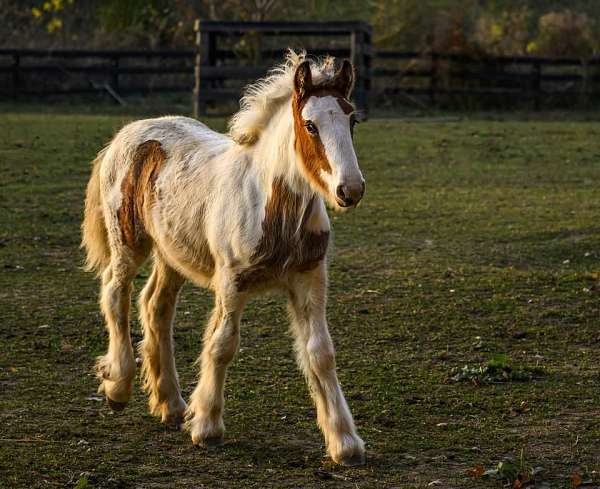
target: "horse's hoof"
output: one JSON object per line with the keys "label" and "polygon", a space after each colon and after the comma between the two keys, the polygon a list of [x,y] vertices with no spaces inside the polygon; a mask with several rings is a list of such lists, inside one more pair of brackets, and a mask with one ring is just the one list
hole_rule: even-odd
{"label": "horse's hoof", "polygon": [[163,422],[167,428],[175,430],[181,430],[183,429],[184,421],[184,417],[181,415],[177,415],[175,416],[169,417]]}
{"label": "horse's hoof", "polygon": [[223,445],[224,443],[224,437],[220,436],[221,437],[211,437],[200,440],[198,442],[194,443],[194,446],[198,447],[207,448],[219,447]]}
{"label": "horse's hoof", "polygon": [[348,467],[364,465],[366,461],[365,452],[355,452],[345,456],[343,456],[338,463],[343,466],[347,466]]}
{"label": "horse's hoof", "polygon": [[117,412],[123,411],[127,405],[127,403],[125,402],[118,402],[113,400],[108,397],[106,399],[109,407],[112,411]]}

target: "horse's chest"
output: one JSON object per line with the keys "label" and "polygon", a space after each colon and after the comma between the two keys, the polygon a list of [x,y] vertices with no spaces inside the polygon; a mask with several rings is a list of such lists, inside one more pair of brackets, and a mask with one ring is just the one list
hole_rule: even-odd
{"label": "horse's chest", "polygon": [[329,231],[315,232],[303,230],[298,234],[293,234],[288,230],[282,230],[271,235],[263,235],[251,259],[252,264],[238,275],[237,279],[238,289],[243,290],[275,280],[290,272],[306,272],[315,268],[326,256],[329,240]]}
{"label": "horse's chest", "polygon": [[281,178],[273,182],[271,194],[265,204],[265,212],[261,227],[261,235],[250,257],[250,265],[238,274],[237,281],[238,289],[243,290],[268,282],[278,281],[289,272],[305,272],[314,268],[325,258],[329,240],[329,227],[322,215],[323,211],[314,197],[305,205],[301,196],[293,192]]}

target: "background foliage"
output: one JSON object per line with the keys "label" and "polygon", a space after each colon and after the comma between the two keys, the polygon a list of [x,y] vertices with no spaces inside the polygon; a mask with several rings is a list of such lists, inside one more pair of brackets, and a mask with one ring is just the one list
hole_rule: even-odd
{"label": "background foliage", "polygon": [[210,19],[271,20],[331,20],[358,19],[370,22],[375,28],[375,42],[378,47],[414,50],[434,49],[445,52],[457,51],[484,54],[540,54],[554,56],[594,56],[600,49],[600,2],[589,0],[524,0],[519,2],[502,0],[350,0],[342,2],[329,0],[153,0],[0,0],[0,47],[146,47],[155,48],[184,47],[191,45],[193,20],[197,17]]}

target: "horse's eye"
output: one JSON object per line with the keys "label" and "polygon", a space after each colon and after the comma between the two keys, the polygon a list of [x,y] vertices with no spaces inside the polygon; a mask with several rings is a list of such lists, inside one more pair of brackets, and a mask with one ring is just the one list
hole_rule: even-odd
{"label": "horse's eye", "polygon": [[308,132],[313,135],[317,135],[318,134],[318,130],[314,123],[311,121],[309,120],[305,122],[305,126]]}

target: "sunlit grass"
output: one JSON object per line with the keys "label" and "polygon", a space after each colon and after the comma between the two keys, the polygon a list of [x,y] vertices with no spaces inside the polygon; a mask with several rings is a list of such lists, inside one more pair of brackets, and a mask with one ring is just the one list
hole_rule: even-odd
{"label": "sunlit grass", "polygon": [[[368,450],[368,465],[357,469],[336,468],[326,457],[305,384],[294,363],[283,299],[272,297],[253,301],[245,311],[240,354],[229,372],[226,407],[227,443],[222,449],[208,452],[194,450],[186,434],[168,431],[147,414],[144,396],[138,391],[124,414],[112,415],[95,393],[94,358],[105,349],[105,335],[97,304],[97,282],[80,270],[79,227],[85,185],[92,157],[130,115],[31,113],[0,114],[0,340],[0,487],[72,486],[83,477],[94,487],[321,487],[326,483],[347,487],[423,487],[433,480],[443,480],[442,487],[501,487],[501,481],[470,478],[465,472],[478,464],[491,470],[505,457],[523,458],[527,467],[544,467],[538,478],[554,487],[570,487],[573,471],[597,482],[600,469],[599,366],[600,342],[597,289],[600,231],[600,127],[593,123],[504,121],[420,122],[369,121],[357,129],[356,144],[367,182],[366,200],[356,211],[332,216],[336,244],[331,261],[329,321],[338,352],[339,375]],[[210,308],[211,295],[186,285],[179,304],[176,334],[178,364],[186,396],[192,391],[203,323]],[[492,382],[452,381],[456,371],[475,371],[500,357],[513,371],[537,372],[517,382],[499,377]],[[225,121],[213,119],[208,124],[223,130]],[[136,284],[139,291],[145,275],[143,271]]]}

